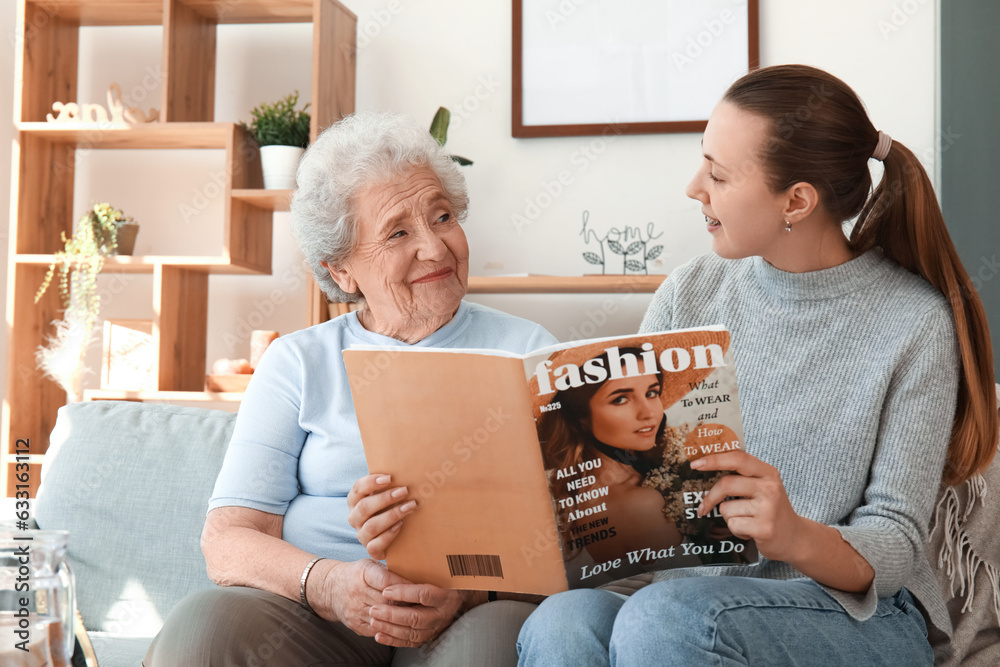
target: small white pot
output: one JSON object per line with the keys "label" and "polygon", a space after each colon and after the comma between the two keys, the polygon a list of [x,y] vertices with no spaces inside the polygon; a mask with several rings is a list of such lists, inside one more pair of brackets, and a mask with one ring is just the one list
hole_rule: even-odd
{"label": "small white pot", "polygon": [[296,186],[295,175],[299,161],[304,152],[303,148],[291,146],[268,145],[261,148],[261,157],[264,185],[265,189],[291,189]]}

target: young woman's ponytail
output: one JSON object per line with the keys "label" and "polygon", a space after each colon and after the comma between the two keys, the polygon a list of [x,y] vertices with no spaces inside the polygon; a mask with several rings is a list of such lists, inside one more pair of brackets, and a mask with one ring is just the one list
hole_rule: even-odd
{"label": "young woman's ponytail", "polygon": [[[951,241],[929,178],[916,156],[902,144],[890,140],[874,128],[859,98],[847,84],[827,72],[803,65],[782,65],[755,70],[733,83],[723,100],[769,120],[772,127],[762,155],[770,187],[778,193],[803,180],[815,186],[827,211],[838,220],[858,219],[849,239],[854,249],[862,252],[878,245],[887,257],[921,276],[947,297],[953,312],[961,356],[961,370],[957,408],[944,476],[947,484],[957,484],[986,469],[997,450],[999,422],[994,381],[992,348],[985,311]],[[885,174],[873,192],[868,161],[881,147]]]}
{"label": "young woman's ponytail", "polygon": [[945,483],[957,484],[985,469],[995,453],[1000,424],[994,385],[993,354],[986,314],[950,238],[930,180],[916,156],[900,142],[893,142],[884,162],[883,178],[863,208],[850,237],[852,247],[862,252],[877,245],[890,258],[905,268],[921,276],[947,297],[953,313],[962,364],[957,408],[944,476]]}

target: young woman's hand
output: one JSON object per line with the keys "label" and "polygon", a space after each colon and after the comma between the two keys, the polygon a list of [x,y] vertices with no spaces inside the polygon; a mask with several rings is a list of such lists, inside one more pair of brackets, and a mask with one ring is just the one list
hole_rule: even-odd
{"label": "young woman's hand", "polygon": [[770,559],[789,562],[794,561],[798,548],[802,518],[792,508],[778,470],[772,466],[741,450],[705,456],[691,463],[691,468],[702,471],[729,471],[737,474],[725,476],[716,483],[703,499],[698,509],[700,516],[704,516],[717,506],[734,536],[741,539],[754,539],[761,554]]}
{"label": "young woman's hand", "polygon": [[348,523],[357,530],[358,539],[373,559],[384,560],[387,548],[397,536],[402,525],[402,519],[416,508],[416,501],[408,499],[408,491],[406,487],[392,487],[390,475],[371,474],[356,481],[347,497],[349,510]]}

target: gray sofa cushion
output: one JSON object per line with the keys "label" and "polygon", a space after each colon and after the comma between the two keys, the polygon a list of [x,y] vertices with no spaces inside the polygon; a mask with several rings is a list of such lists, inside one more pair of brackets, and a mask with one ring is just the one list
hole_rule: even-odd
{"label": "gray sofa cushion", "polygon": [[[88,630],[107,632],[117,636],[153,637],[174,605],[190,592],[211,587],[199,543],[207,506],[231,433],[236,414],[196,408],[111,401],[71,404],[60,409],[43,470],[34,516],[41,528],[70,530],[69,557],[77,577],[78,607]],[[62,447],[70,439],[72,446]]]}
{"label": "gray sofa cushion", "polygon": [[105,633],[89,632],[89,636],[100,667],[139,667],[153,638],[122,637]]}

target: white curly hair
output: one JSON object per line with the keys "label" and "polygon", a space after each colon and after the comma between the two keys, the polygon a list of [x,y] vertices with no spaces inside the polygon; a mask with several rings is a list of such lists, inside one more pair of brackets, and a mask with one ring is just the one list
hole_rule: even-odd
{"label": "white curly hair", "polygon": [[323,131],[302,157],[297,172],[297,188],[293,195],[290,207],[293,233],[318,284],[330,301],[352,302],[364,299],[360,293],[346,293],[337,285],[321,262],[341,267],[355,250],[358,236],[357,197],[363,190],[388,181],[415,166],[428,167],[436,174],[443,192],[460,222],[466,220],[468,197],[465,179],[458,166],[426,130],[404,116],[389,112],[358,112],[341,120]]}

